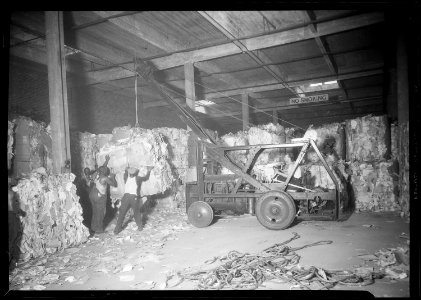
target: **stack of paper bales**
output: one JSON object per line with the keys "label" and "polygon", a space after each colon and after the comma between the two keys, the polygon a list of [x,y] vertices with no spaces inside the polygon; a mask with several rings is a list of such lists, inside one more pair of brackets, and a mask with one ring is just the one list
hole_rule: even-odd
{"label": "stack of paper bales", "polygon": [[62,249],[77,245],[87,240],[89,233],[88,229],[82,224],[82,209],[79,203],[79,198],[76,194],[76,188],[73,182],[75,176],[70,173],[55,175],[48,175],[42,167],[31,172],[28,177],[20,180],[18,185],[12,189],[17,192],[21,210],[26,211],[26,217],[21,217],[23,232],[22,239],[18,245],[22,254],[22,258],[26,260],[33,257],[39,257],[48,253],[52,253]]}
{"label": "stack of paper bales", "polygon": [[393,179],[389,171],[392,165],[392,161],[374,162],[361,162],[355,161],[350,164],[350,168],[352,171],[351,182],[356,201],[355,205],[357,210],[364,211],[399,211],[400,207],[396,199],[393,188],[394,188]]}
{"label": "stack of paper bales", "polygon": [[13,156],[14,155],[13,151],[14,137],[14,131],[15,123],[10,121],[8,121],[8,129],[7,148],[7,162],[8,170],[11,168]]}
{"label": "stack of paper bales", "polygon": [[[235,146],[249,145],[247,133],[246,131],[240,131],[234,134],[232,132],[222,136],[220,140],[221,144],[232,147]],[[245,164],[247,160],[247,155],[248,151],[246,150],[238,150],[234,151],[230,151],[228,152],[231,158],[240,163]]]}
{"label": "stack of paper bales", "polygon": [[[234,134],[232,132],[221,137],[221,141],[224,145],[231,146],[246,145],[269,144],[277,144],[289,142],[293,137],[295,130],[293,129],[285,128],[278,124],[268,123],[270,124],[260,125],[255,127],[251,127],[245,131],[240,131]],[[284,160],[285,153],[284,149],[279,148],[277,149],[268,149],[263,151],[256,160],[252,173],[256,176],[257,179],[265,182],[269,182],[273,178],[274,174],[273,166],[277,165]],[[249,150],[241,150],[239,151],[230,151],[232,158],[241,163],[245,164],[249,156]],[[233,173],[224,166],[221,171],[222,174],[231,174]]]}
{"label": "stack of paper bales", "polygon": [[407,122],[399,125],[399,170],[400,168],[399,177],[399,183],[400,189],[399,200],[400,206],[401,204],[402,211],[405,215],[409,216],[409,196],[410,198],[409,190],[410,186],[409,175],[409,123]]}
{"label": "stack of paper bales", "polygon": [[12,121],[15,125],[14,138],[14,161],[13,159],[14,173],[17,177],[23,174],[28,174],[32,171],[40,167],[44,167],[48,173],[52,171],[52,144],[51,137],[48,126],[47,128],[44,123],[35,121],[29,118],[23,117],[18,117]]}
{"label": "stack of paper bales", "polygon": [[[304,137],[308,137],[312,138],[315,142],[320,151],[324,154],[332,154],[339,159],[344,157],[345,134],[344,133],[344,124],[340,123],[334,123],[330,124],[327,124],[316,128],[312,128],[305,133]],[[312,156],[314,159],[318,160],[313,150],[308,151],[308,156]]]}
{"label": "stack of paper bales", "polygon": [[152,129],[152,131],[162,135],[166,144],[168,145],[168,153],[170,164],[176,174],[176,176],[184,181],[185,174],[188,168],[188,140],[190,132],[184,129],[162,127],[158,128]]}
{"label": "stack of paper bales", "polygon": [[399,128],[397,123],[393,123],[390,125],[391,139],[391,158],[394,159],[398,160],[399,158]]}
{"label": "stack of paper bales", "polygon": [[373,116],[369,115],[363,117],[346,121],[346,133],[347,147],[346,152],[348,161],[379,161],[384,159],[387,151],[386,140],[386,134],[387,120],[386,116]]}
{"label": "stack of paper bales", "polygon": [[[171,167],[168,161],[168,149],[162,134],[147,129],[137,128],[123,128],[114,128],[112,140],[102,146],[96,156],[98,166],[101,166],[105,161],[106,154],[110,156],[108,166],[112,172],[116,174],[116,178],[118,186],[115,188],[111,186],[110,193],[112,198],[119,199],[124,195],[124,172],[127,166],[129,166],[140,169],[139,176],[145,177],[145,181],[141,184],[141,195],[144,196],[163,193],[172,186],[174,179]],[[151,171],[148,173],[148,166]]]}
{"label": "stack of paper bales", "polygon": [[[394,183],[394,178],[397,174],[394,165],[394,160],[386,160],[387,147],[386,142],[387,127],[388,125],[386,116],[373,116],[369,115],[363,117],[346,121],[347,151],[347,156],[350,162],[350,168],[352,172],[351,179],[351,184],[354,192],[356,208],[362,211],[394,211],[401,210],[401,206],[398,201],[396,187],[396,179]],[[392,135],[391,144],[394,145],[393,136],[394,129],[392,125],[390,132]],[[392,149],[392,156],[396,154],[396,150]]]}
{"label": "stack of paper bales", "polygon": [[96,161],[96,153],[98,152],[97,141],[97,137],[93,134],[86,132],[71,132],[70,136],[71,138],[70,144],[71,148],[72,171],[79,176],[82,176],[84,168],[88,168],[91,170],[95,169]]}

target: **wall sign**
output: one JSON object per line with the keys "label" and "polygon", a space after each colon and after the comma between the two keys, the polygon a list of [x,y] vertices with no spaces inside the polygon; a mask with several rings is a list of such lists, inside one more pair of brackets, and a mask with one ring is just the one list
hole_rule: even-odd
{"label": "wall sign", "polygon": [[318,95],[310,96],[299,98],[290,98],[290,104],[303,104],[317,102],[328,101],[328,94],[321,94],[323,95]]}

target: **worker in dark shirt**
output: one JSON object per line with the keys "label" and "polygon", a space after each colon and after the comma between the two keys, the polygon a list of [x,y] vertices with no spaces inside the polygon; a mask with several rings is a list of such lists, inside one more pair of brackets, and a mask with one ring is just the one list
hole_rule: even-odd
{"label": "worker in dark shirt", "polygon": [[116,187],[117,183],[115,178],[115,174],[110,174],[110,169],[106,166],[110,158],[107,154],[106,161],[103,166],[99,167],[97,171],[94,175],[94,183],[90,191],[89,196],[92,206],[92,212],[91,229],[94,233],[90,235],[104,233],[104,219],[106,211],[107,190],[109,185]]}
{"label": "worker in dark shirt", "polygon": [[148,172],[146,176],[142,177],[138,176],[139,170],[136,168],[131,167],[127,167],[124,174],[125,192],[121,200],[121,205],[119,209],[119,212],[116,226],[114,230],[114,234],[118,234],[122,231],[122,227],[125,216],[130,208],[132,208],[134,212],[134,218],[140,232],[143,228],[142,215],[140,212],[141,205],[141,201],[140,192],[141,182],[145,180],[149,177],[151,169],[148,168]]}

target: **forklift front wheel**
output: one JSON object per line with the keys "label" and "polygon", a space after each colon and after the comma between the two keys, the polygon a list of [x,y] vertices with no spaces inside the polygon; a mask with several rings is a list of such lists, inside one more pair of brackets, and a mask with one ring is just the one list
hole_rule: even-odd
{"label": "forklift front wheel", "polygon": [[212,207],[207,203],[203,201],[195,201],[189,206],[188,211],[187,213],[189,222],[196,227],[200,228],[209,226],[213,219],[214,214],[213,213]]}
{"label": "forklift front wheel", "polygon": [[290,195],[284,192],[280,191],[271,191],[264,194],[258,199],[255,210],[256,216],[259,222],[265,227],[272,230],[281,230],[287,228],[292,223],[295,218],[296,214],[296,210],[294,201]]}

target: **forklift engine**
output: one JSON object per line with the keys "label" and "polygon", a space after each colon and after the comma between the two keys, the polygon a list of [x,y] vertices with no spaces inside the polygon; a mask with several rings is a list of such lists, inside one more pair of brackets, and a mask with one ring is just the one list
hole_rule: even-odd
{"label": "forklift engine", "polygon": [[[217,214],[223,212],[221,211],[227,212],[231,212],[235,214],[244,214],[249,212],[248,202],[248,198],[230,198],[210,198],[208,202],[212,204]],[[235,181],[228,181],[226,182],[221,182],[207,183],[206,188],[206,192],[209,194],[229,194],[234,190],[235,186]]]}

